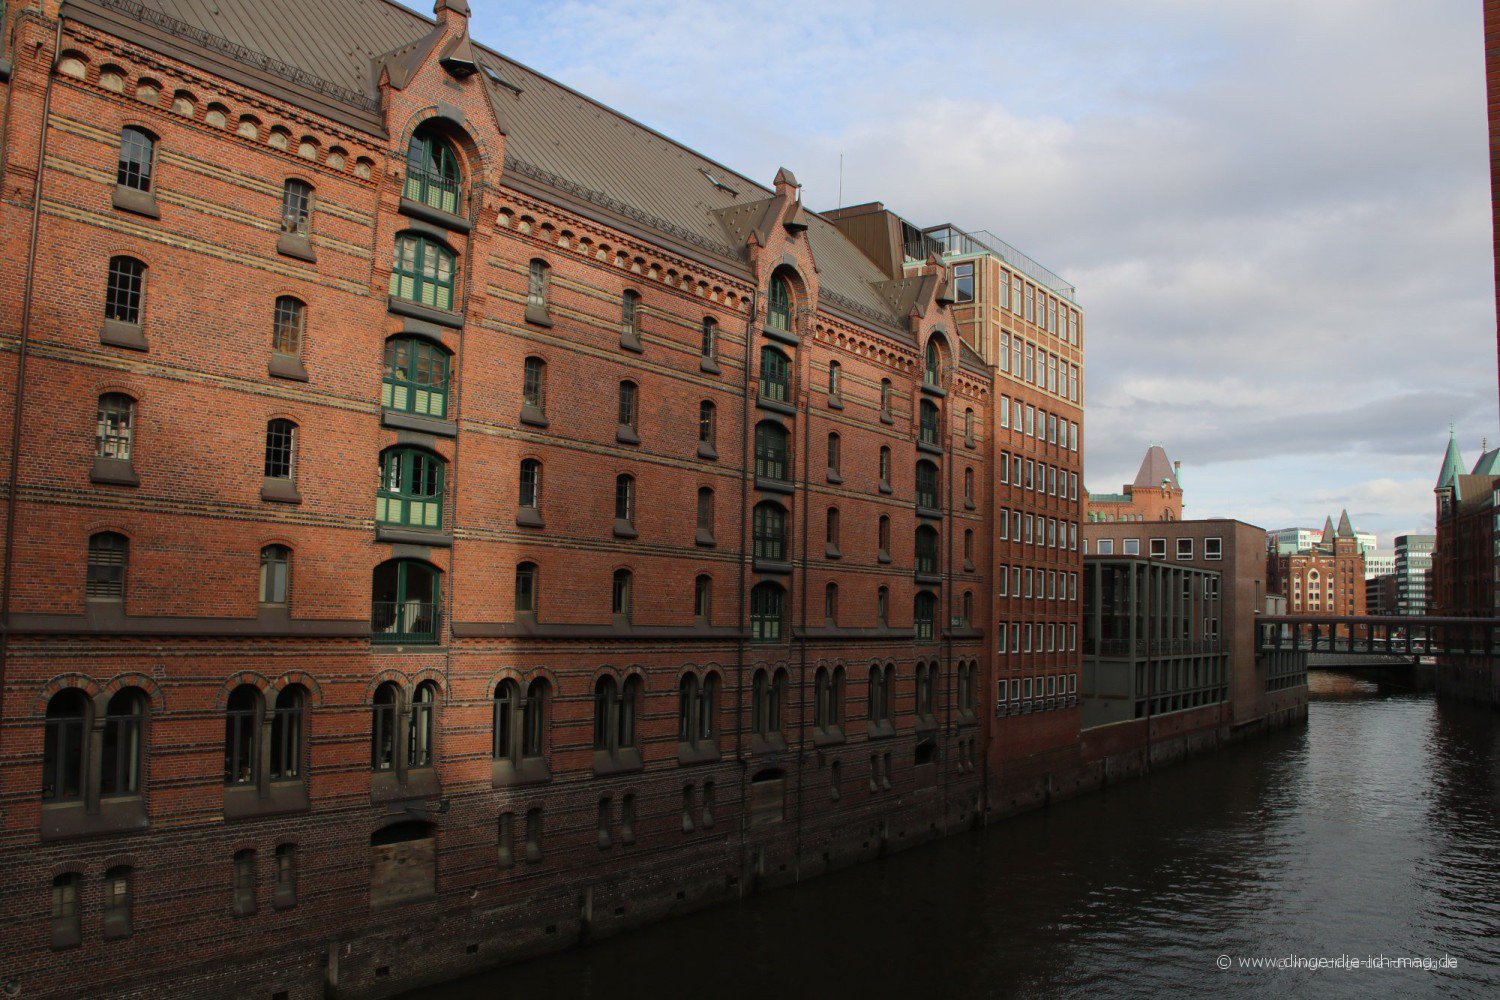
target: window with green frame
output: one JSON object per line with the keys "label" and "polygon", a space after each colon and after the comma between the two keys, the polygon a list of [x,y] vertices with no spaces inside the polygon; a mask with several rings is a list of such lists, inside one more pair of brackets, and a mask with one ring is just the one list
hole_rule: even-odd
{"label": "window with green frame", "polygon": [[784,590],[777,584],[768,581],[757,584],[753,589],[751,595],[751,641],[756,642],[779,642],[782,636],[784,613]]}
{"label": "window with green frame", "polygon": [[914,598],[914,624],[915,638],[919,640],[931,640],[934,636],[934,625],[936,614],[937,598],[933,593],[926,591],[919,591]]}
{"label": "window with green frame", "polygon": [[439,639],[440,573],[426,562],[402,559],[388,561],[376,567],[373,576],[371,621],[373,641],[377,643],[402,643],[435,642]]}
{"label": "window with green frame", "polygon": [[773,275],[769,284],[767,317],[766,322],[768,326],[781,331],[790,331],[791,325],[792,298],[787,280],[780,275]]}
{"label": "window with green frame", "polygon": [[415,134],[408,148],[407,171],[403,196],[449,214],[459,214],[462,208],[462,182],[457,153],[450,144],[431,132]]}
{"label": "window with green frame", "polygon": [[441,419],[446,418],[449,374],[449,354],[439,346],[418,338],[393,338],[386,343],[384,380],[382,387],[382,406],[388,409]]}
{"label": "window with green frame", "polygon": [[381,454],[380,461],[380,484],[377,492],[376,521],[383,524],[402,525],[436,530],[441,528],[444,475],[444,461],[432,453],[412,448],[391,448]]}
{"label": "window with green frame", "polygon": [[389,291],[391,296],[440,310],[452,311],[454,306],[455,272],[455,254],[441,244],[426,237],[410,234],[397,236]]}
{"label": "window with green frame", "polygon": [[761,365],[759,391],[761,397],[768,400],[787,402],[790,395],[790,361],[784,353],[770,346],[763,346],[761,352]]}
{"label": "window with green frame", "polygon": [[919,440],[924,443],[936,445],[940,444],[939,437],[940,411],[932,401],[923,399],[920,405]]}

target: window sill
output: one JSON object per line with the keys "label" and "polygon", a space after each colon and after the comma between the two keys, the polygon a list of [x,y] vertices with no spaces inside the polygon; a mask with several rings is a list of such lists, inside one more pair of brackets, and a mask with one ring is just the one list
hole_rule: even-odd
{"label": "window sill", "polygon": [[943,512],[938,509],[918,505],[916,508],[916,515],[919,519],[930,520],[942,520],[944,516]]}
{"label": "window sill", "polygon": [[712,445],[705,442],[699,442],[697,449],[697,457],[707,460],[717,460],[719,456],[716,450]]}
{"label": "window sill", "polygon": [[720,752],[716,741],[710,740],[705,740],[696,743],[678,742],[678,764],[685,766],[720,761]]}
{"label": "window sill", "polygon": [[518,526],[534,528],[544,528],[545,524],[539,509],[532,507],[519,507],[515,521]]}
{"label": "window sill", "polygon": [[753,561],[753,568],[756,572],[761,573],[784,575],[789,575],[792,571],[792,566],[789,561],[769,560],[757,557]]}
{"label": "window sill", "polygon": [[388,311],[393,314],[426,321],[451,329],[462,330],[464,323],[464,317],[456,312],[426,306],[393,296],[388,296]]}
{"label": "window sill", "polygon": [[941,574],[919,572],[915,572],[913,576],[915,581],[919,584],[930,585],[941,585],[943,578]]}
{"label": "window sill", "polygon": [[376,542],[407,543],[427,546],[450,547],[453,543],[453,536],[441,531],[404,526],[376,524]]}
{"label": "window sill", "polygon": [[844,410],[844,404],[842,398],[836,395],[829,395],[827,399],[827,404],[828,408],[836,410]]}
{"label": "window sill", "polygon": [[709,357],[700,357],[700,371],[707,374],[716,375],[721,374],[721,370],[713,358]]}
{"label": "window sill", "polygon": [[795,492],[795,487],[790,481],[766,478],[758,475],[755,478],[755,488],[764,492],[769,492],[790,495]]}
{"label": "window sill", "polygon": [[943,455],[944,453],[942,446],[935,443],[919,440],[917,443],[917,449],[922,452],[937,455]]}
{"label": "window sill", "polygon": [[542,428],[549,427],[549,420],[541,409],[531,404],[523,404],[518,418],[522,424]]}
{"label": "window sill", "polygon": [[442,791],[436,770],[431,767],[409,769],[403,774],[395,770],[371,771],[371,803],[423,797],[435,797]]}
{"label": "window sill", "polygon": [[698,529],[695,536],[695,545],[705,547],[712,547],[716,546],[716,540],[712,532],[705,529]]}
{"label": "window sill", "polygon": [[895,736],[896,732],[894,724],[887,720],[868,722],[866,729],[868,738],[875,739],[891,738]]}
{"label": "window sill", "polygon": [[762,327],[764,335],[769,338],[794,347],[800,345],[801,341],[800,336],[794,333],[767,325]]}
{"label": "window sill", "polygon": [[877,562],[881,564],[888,564],[892,562],[892,559],[888,551],[881,550],[877,557]]}
{"label": "window sill", "polygon": [[95,457],[90,473],[90,480],[97,484],[132,486],[138,486],[140,481],[134,470],[131,460],[105,457]]}
{"label": "window sill", "polygon": [[924,381],[921,386],[921,391],[925,394],[937,397],[942,398],[947,396],[947,391],[941,387],[928,383]]}
{"label": "window sill", "polygon": [[543,306],[528,304],[524,312],[524,321],[530,324],[550,329],[553,325],[548,309]]}
{"label": "window sill", "polygon": [[492,787],[501,787],[540,784],[550,782],[551,774],[545,756],[522,757],[519,762],[508,759],[492,760]]}
{"label": "window sill", "polygon": [[934,732],[938,729],[938,723],[936,717],[930,714],[924,716],[920,715],[916,717],[914,728],[917,733],[922,734]]}
{"label": "window sill", "polygon": [[826,475],[826,481],[836,485],[842,485],[844,481],[842,476],[837,471],[829,470]]}
{"label": "window sill", "polygon": [[614,537],[627,539],[634,539],[638,537],[638,533],[632,523],[624,519],[616,518],[613,527],[613,533]]}
{"label": "window sill", "polygon": [[616,751],[594,750],[592,766],[594,773],[599,776],[622,773],[639,772],[644,768],[639,750],[633,748],[626,748]]}
{"label": "window sill", "polygon": [[888,482],[883,481],[878,484],[878,492],[885,495],[889,495],[893,493],[893,490],[891,486]]}
{"label": "window sill", "polygon": [[619,343],[620,348],[633,353],[644,354],[644,348],[638,337],[639,336],[622,334]]}
{"label": "window sill", "polygon": [[224,787],[223,811],[225,820],[246,819],[297,812],[304,812],[310,810],[310,802],[305,783],[301,781],[270,782],[263,797],[256,785],[228,786]]}
{"label": "window sill", "polygon": [[265,477],[260,494],[261,499],[266,501],[295,504],[302,504],[302,499],[293,480]]}
{"label": "window sill", "polygon": [[973,561],[969,559],[966,559],[963,564],[963,568],[965,572],[976,572],[976,567]]}
{"label": "window sill", "polygon": [[880,422],[889,425],[894,424],[894,416],[888,411],[882,411],[879,416]]}
{"label": "window sill", "polygon": [[100,330],[100,343],[107,346],[114,346],[133,350],[146,351],[148,347],[141,324],[106,319]]}
{"label": "window sill", "polygon": [[966,511],[972,511],[977,510],[977,505],[970,499],[966,499],[963,506]]}
{"label": "window sill", "polygon": [[977,448],[977,442],[975,438],[971,437],[966,437],[964,441],[964,447],[968,449],[973,449]]}
{"label": "window sill", "polygon": [[842,554],[838,546],[831,544],[827,544],[825,550],[825,558],[830,559],[841,559]]}
{"label": "window sill", "polygon": [[317,257],[309,236],[292,233],[283,233],[278,239],[276,246],[277,252],[281,255],[316,264]]}
{"label": "window sill", "polygon": [[814,727],[812,731],[812,739],[814,746],[823,747],[843,744],[846,740],[841,728],[835,726],[824,728]]}
{"label": "window sill", "polygon": [[455,422],[384,408],[381,421],[383,426],[399,429],[415,431],[441,437],[454,438],[457,434],[457,426]]}
{"label": "window sill", "polygon": [[153,192],[117,186],[112,194],[112,207],[153,219],[160,219],[160,212]]}
{"label": "window sill", "polygon": [[40,813],[40,839],[46,841],[115,833],[130,833],[148,829],[149,821],[144,799],[141,795],[100,798],[98,813],[88,813],[85,801],[42,803]]}
{"label": "window sill", "polygon": [[299,358],[273,351],[270,357],[268,365],[268,374],[274,377],[303,382],[309,381],[309,375]]}
{"label": "window sill", "polygon": [[638,432],[633,428],[622,424],[617,426],[616,442],[635,445],[640,445],[640,438]]}
{"label": "window sill", "polygon": [[789,416],[796,416],[797,408],[792,404],[779,400],[772,399],[759,394],[756,401],[756,408]]}
{"label": "window sill", "polygon": [[399,202],[398,209],[401,214],[456,232],[467,233],[472,229],[472,222],[464,217],[435,208],[424,203],[403,196]]}
{"label": "window sill", "polygon": [[753,754],[771,754],[785,752],[788,745],[784,734],[778,731],[763,734],[755,733],[751,735],[750,749]]}

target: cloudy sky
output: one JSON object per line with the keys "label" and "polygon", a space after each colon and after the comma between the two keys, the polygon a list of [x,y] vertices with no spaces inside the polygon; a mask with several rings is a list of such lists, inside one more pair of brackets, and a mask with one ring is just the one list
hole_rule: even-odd
{"label": "cloudy sky", "polygon": [[1087,485],[1110,492],[1131,479],[1148,444],[1159,441],[1182,465],[1189,517],[1234,516],[1263,526],[1314,525],[1346,506],[1359,528],[1390,535],[1431,528],[1432,485],[1451,422],[1471,463],[1484,436],[1500,443],[1480,0],[1059,0],[951,0],[939,5],[873,0],[814,0],[800,4],[698,0],[479,0],[473,33],[497,49],[767,184],[781,164],[794,169],[814,210],[839,205],[839,153],[844,154],[843,204],[879,200],[914,222],[992,231],[1077,284],[1087,323]]}

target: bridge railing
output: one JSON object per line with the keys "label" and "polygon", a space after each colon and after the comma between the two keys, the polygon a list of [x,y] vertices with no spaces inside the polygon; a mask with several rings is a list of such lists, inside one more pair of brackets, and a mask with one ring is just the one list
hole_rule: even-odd
{"label": "bridge railing", "polygon": [[1500,619],[1415,616],[1260,616],[1257,621],[1257,647],[1262,652],[1292,651],[1427,656],[1490,657],[1500,655]]}

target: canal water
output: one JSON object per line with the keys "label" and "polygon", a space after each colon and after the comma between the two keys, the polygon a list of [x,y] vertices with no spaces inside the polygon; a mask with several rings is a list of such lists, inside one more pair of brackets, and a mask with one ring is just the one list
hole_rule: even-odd
{"label": "canal water", "polygon": [[[671,920],[574,950],[421,992],[426,1000],[474,1000],[497,997],[605,998],[992,997],[1138,996],[1148,994],[1315,997],[1500,996],[1500,714],[1381,687],[1344,675],[1315,672],[1307,724],[991,827],[730,905]],[[1349,960],[1385,962],[1384,967],[1349,968]],[[1428,968],[1395,967],[1396,960],[1427,964]]]}

